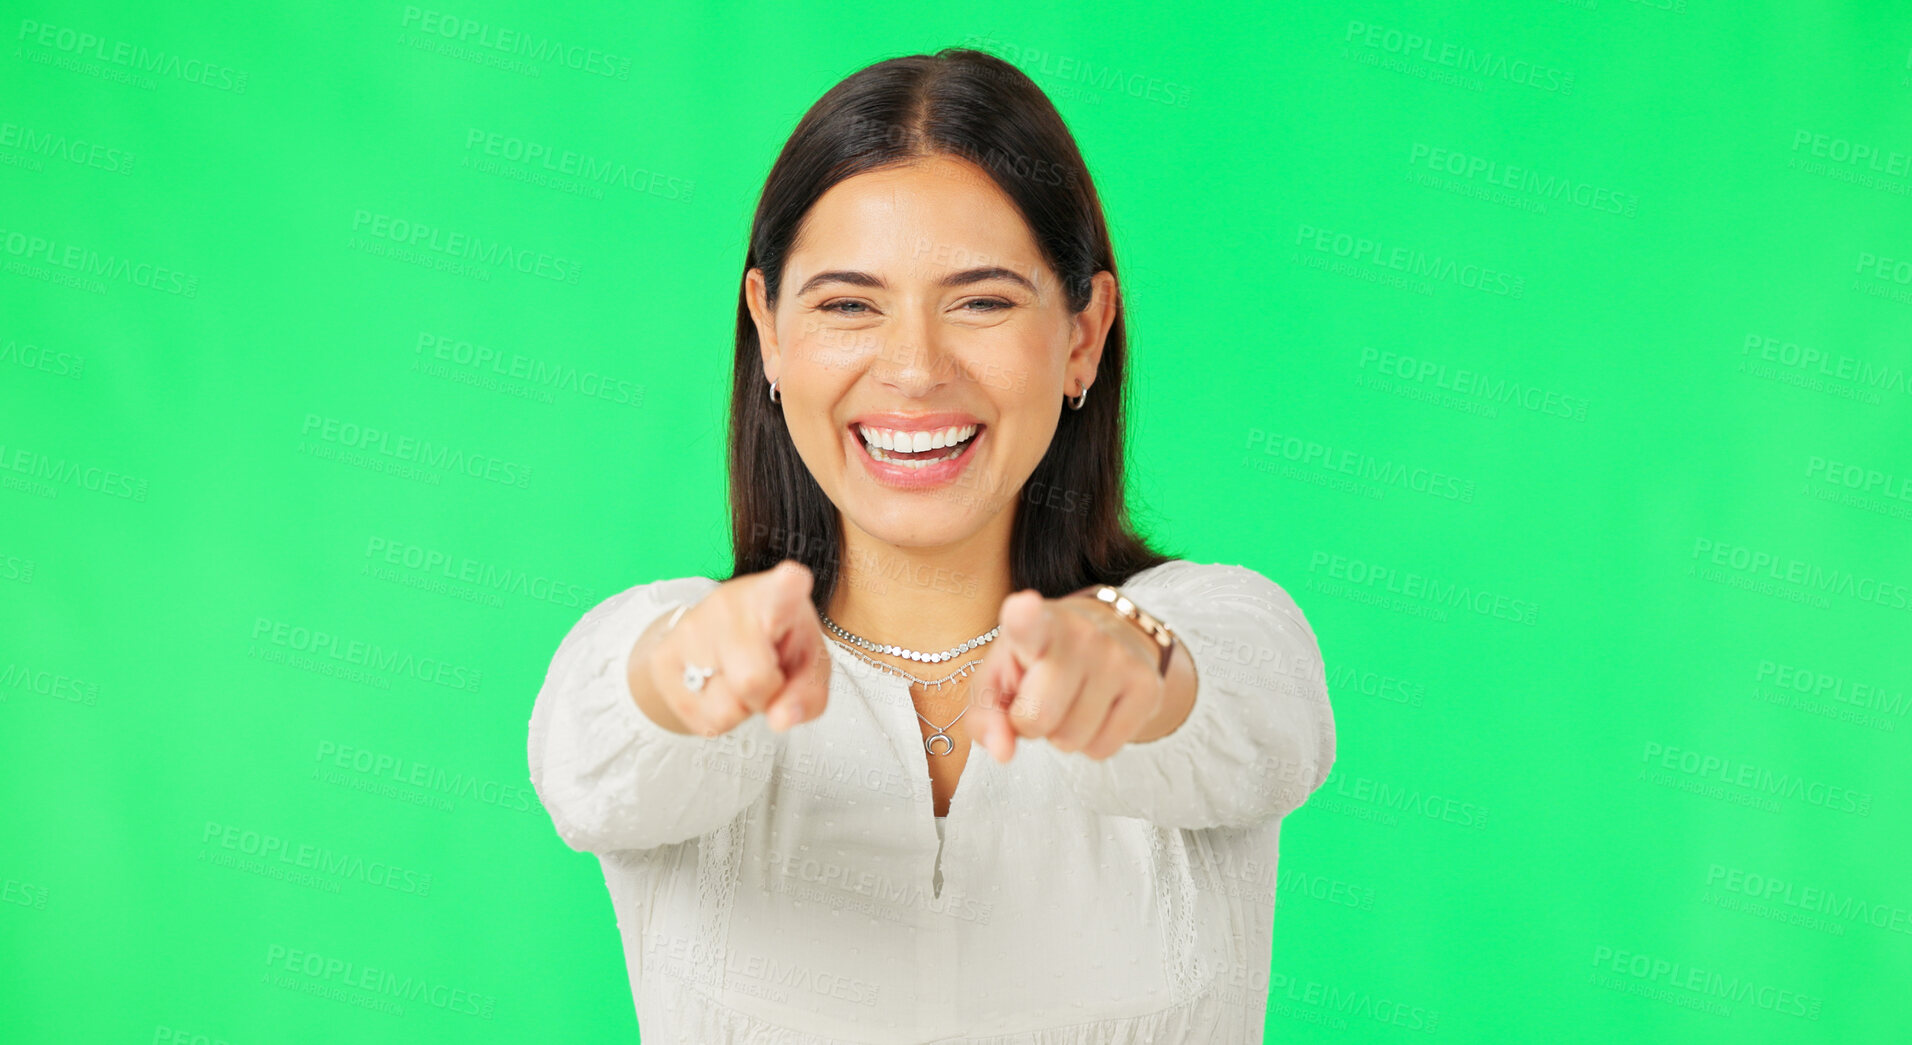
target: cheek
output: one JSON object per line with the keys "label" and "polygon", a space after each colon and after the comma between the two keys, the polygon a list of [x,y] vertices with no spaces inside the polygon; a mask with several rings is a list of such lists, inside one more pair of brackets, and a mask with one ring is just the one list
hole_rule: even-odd
{"label": "cheek", "polygon": [[787,366],[780,385],[781,405],[772,409],[781,409],[784,424],[801,457],[814,468],[818,466],[828,467],[830,461],[842,455],[838,452],[839,434],[832,420],[832,409],[842,395],[836,386],[841,370],[817,367],[807,359],[802,366]]}
{"label": "cheek", "polygon": [[1048,452],[1056,430],[1055,417],[1045,415],[1039,400],[1001,404],[1005,409],[996,433],[999,438],[992,455],[997,469],[1004,479],[1025,478],[1034,470]]}
{"label": "cheek", "polygon": [[845,445],[844,434],[833,425],[827,406],[820,405],[799,419],[790,419],[792,437],[807,460],[814,465],[827,468],[842,455],[841,451]]}
{"label": "cheek", "polygon": [[1040,404],[1052,389],[1060,401],[1063,372],[1067,361],[1067,337],[1045,327],[1039,335],[1034,331],[1017,346],[1014,355],[1004,359],[1003,368],[1006,377],[1004,397],[1014,399],[1025,409],[1030,404]]}
{"label": "cheek", "polygon": [[979,334],[976,343],[967,346],[948,364],[964,379],[989,399],[1003,416],[1024,411],[1028,403],[1040,400],[1039,389],[1056,383],[1060,356],[1040,333],[1032,329],[992,330]]}
{"label": "cheek", "polygon": [[829,382],[832,374],[840,374],[855,367],[861,357],[872,355],[877,345],[875,335],[867,329],[852,329],[835,326],[824,320],[807,319],[798,321],[802,326],[793,339],[787,343],[793,356],[802,360],[806,368],[820,371],[816,379],[821,382]]}

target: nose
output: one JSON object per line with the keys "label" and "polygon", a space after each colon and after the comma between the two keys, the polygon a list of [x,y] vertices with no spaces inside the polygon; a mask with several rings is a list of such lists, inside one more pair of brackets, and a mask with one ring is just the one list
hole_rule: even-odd
{"label": "nose", "polygon": [[879,365],[875,371],[882,382],[908,397],[921,398],[935,391],[948,381],[955,372],[953,351],[941,326],[917,311],[913,311],[892,328],[879,347]]}

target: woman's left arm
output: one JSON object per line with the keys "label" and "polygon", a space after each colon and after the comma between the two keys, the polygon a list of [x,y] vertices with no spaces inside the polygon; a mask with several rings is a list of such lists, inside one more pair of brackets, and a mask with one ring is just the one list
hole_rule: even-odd
{"label": "woman's left arm", "polygon": [[[1102,760],[1045,745],[1080,800],[1100,813],[1143,818],[1164,826],[1192,829],[1245,826],[1290,813],[1327,779],[1335,754],[1335,729],[1318,641],[1300,609],[1281,587],[1245,566],[1174,561],[1141,573],[1122,589],[1136,605],[1167,625],[1178,639],[1174,658],[1188,658],[1194,675],[1193,701],[1182,720],[1165,734],[1126,744]],[[1165,698],[1169,720],[1181,713]]]}

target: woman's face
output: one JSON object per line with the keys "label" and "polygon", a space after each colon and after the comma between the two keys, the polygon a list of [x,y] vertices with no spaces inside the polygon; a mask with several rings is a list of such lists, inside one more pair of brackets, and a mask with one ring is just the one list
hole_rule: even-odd
{"label": "woman's face", "polygon": [[995,523],[1007,540],[1010,506],[1050,444],[1065,397],[1092,383],[1114,311],[1115,283],[1108,271],[1096,273],[1090,307],[1075,314],[1016,207],[983,171],[962,159],[937,156],[844,179],[814,204],[787,259],[776,312],[768,311],[761,269],[747,273],[747,298],[762,347],[766,386],[775,378],[794,447],[849,525],[895,546],[933,547],[957,544]]}

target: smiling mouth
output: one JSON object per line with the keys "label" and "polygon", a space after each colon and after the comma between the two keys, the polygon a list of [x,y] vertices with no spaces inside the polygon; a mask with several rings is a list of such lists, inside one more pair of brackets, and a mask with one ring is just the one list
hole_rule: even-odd
{"label": "smiling mouth", "polygon": [[974,432],[959,442],[947,446],[919,451],[906,451],[895,449],[883,449],[864,438],[853,424],[851,434],[872,460],[915,470],[961,457],[975,444],[987,427],[979,424]]}

